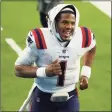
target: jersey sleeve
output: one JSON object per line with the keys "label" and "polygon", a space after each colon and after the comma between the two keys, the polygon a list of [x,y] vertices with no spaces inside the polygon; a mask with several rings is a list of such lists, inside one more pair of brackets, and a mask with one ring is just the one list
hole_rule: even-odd
{"label": "jersey sleeve", "polygon": [[26,45],[25,49],[20,52],[22,53],[20,53],[18,58],[17,59],[15,63],[15,65],[30,65],[34,64],[34,63],[38,58],[38,50],[36,46],[34,36],[31,30],[28,34],[28,35],[26,39]]}
{"label": "jersey sleeve", "polygon": [[89,51],[96,46],[96,41],[95,36],[91,29],[86,27],[82,27],[83,40],[82,41],[82,48],[85,48],[83,49],[84,53],[85,53]]}
{"label": "jersey sleeve", "polygon": [[89,47],[87,48],[90,50],[94,47],[96,46],[96,41],[95,36],[93,32],[91,32],[91,42]]}

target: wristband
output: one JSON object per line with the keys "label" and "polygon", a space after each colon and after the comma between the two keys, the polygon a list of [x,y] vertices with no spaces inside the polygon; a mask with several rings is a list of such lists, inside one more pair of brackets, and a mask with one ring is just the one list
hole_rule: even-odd
{"label": "wristband", "polygon": [[81,76],[85,76],[89,79],[91,75],[91,68],[88,66],[83,66],[81,70]]}
{"label": "wristband", "polygon": [[45,77],[46,76],[45,69],[47,67],[41,67],[37,69],[36,72],[36,76],[39,77]]}

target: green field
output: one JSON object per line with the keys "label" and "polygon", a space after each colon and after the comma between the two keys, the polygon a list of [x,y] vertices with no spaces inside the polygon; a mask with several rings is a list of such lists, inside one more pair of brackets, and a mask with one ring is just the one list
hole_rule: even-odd
{"label": "green field", "polygon": [[[1,33],[1,110],[4,111],[17,111],[27,96],[29,90],[32,84],[33,80],[34,79],[29,79],[17,78],[14,73],[14,64],[16,59],[18,55],[14,52],[10,46],[6,43],[5,38],[13,38],[19,46],[23,49],[25,46],[25,40],[28,32],[33,28],[37,27],[41,27],[41,25],[39,19],[38,11],[36,11],[37,4],[36,1],[30,2],[31,1],[24,2],[26,1],[15,1],[17,2],[12,1],[8,2],[9,1],[2,1],[1,4],[1,25],[4,29]],[[79,110],[84,111],[111,111],[111,19],[99,10],[89,3],[85,2],[76,2],[72,1],[67,1],[64,3],[71,3],[75,5],[76,5],[79,10],[81,16],[80,17],[80,25],[90,27],[94,33],[96,37],[97,45],[97,51],[95,60],[92,69],[92,75],[89,81],[89,87],[87,90],[83,91],[79,90],[79,94],[81,109]]]}

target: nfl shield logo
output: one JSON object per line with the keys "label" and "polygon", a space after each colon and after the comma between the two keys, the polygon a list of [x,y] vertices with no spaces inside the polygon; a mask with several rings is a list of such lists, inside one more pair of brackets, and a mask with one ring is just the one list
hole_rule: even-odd
{"label": "nfl shield logo", "polygon": [[66,52],[65,48],[64,50],[62,50],[63,53],[67,53]]}

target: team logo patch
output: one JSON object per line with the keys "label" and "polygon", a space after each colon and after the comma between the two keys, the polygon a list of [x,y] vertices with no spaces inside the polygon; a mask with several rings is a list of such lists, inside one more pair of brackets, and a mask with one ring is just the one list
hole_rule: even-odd
{"label": "team logo patch", "polygon": [[32,39],[28,36],[27,41],[28,41],[28,45],[29,45],[33,43]]}
{"label": "team logo patch", "polygon": [[40,102],[40,98],[38,96],[36,99],[37,102]]}

